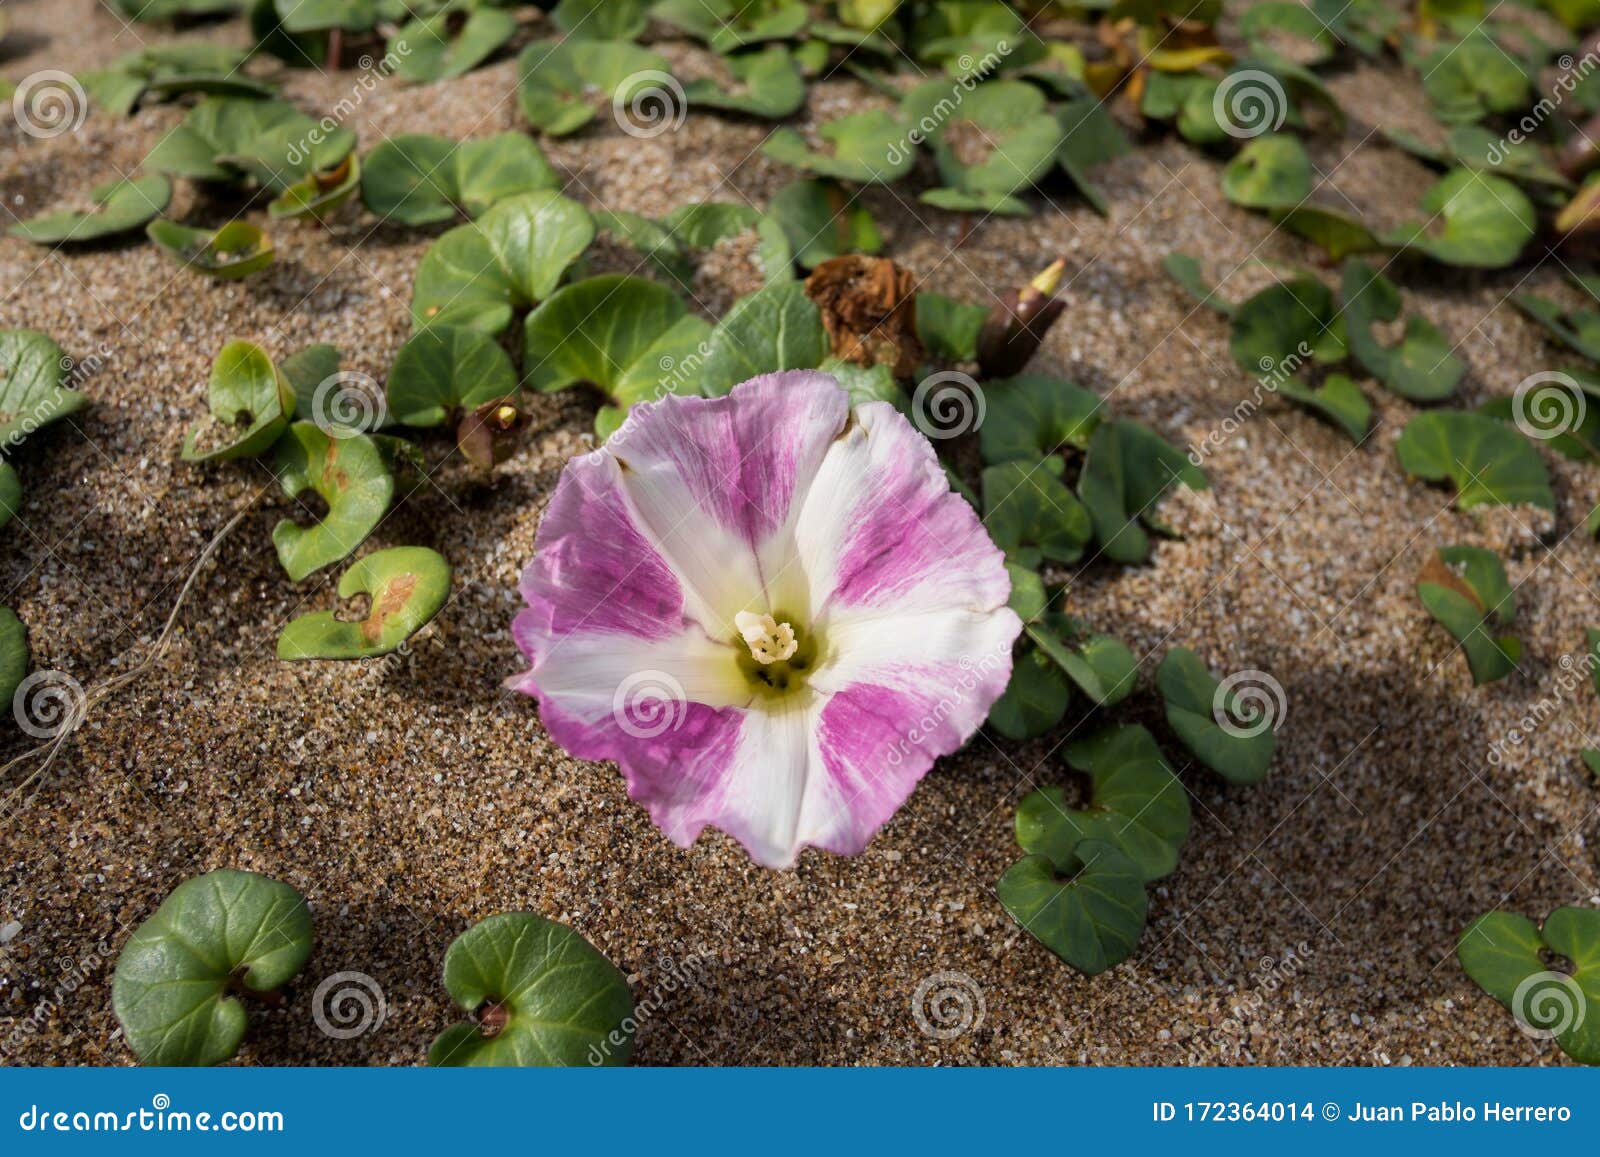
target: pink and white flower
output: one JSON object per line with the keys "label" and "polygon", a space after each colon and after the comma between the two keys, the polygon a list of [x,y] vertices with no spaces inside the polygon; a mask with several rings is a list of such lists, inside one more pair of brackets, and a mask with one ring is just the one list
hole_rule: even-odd
{"label": "pink and white flower", "polygon": [[631,794],[671,840],[688,847],[708,823],[733,835],[763,866],[790,867],[804,846],[855,855],[900,806],[936,759],[968,741],[1008,682],[1020,619],[1006,606],[1011,587],[1002,557],[969,504],[953,493],[929,442],[887,402],[850,407],[846,393],[825,373],[795,370],[755,378],[720,398],[674,397],[638,406],[606,447],[568,463],[544,517],[520,587],[529,607],[517,616],[512,633],[532,667],[509,685],[538,698],[544,727],[573,756],[619,763]]}

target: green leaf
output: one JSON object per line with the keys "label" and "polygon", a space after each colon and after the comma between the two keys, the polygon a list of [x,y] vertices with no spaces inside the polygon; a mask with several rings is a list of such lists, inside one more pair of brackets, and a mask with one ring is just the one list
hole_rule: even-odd
{"label": "green leaf", "polygon": [[570,38],[562,41],[543,40],[530,43],[518,57],[519,99],[523,115],[537,129],[553,136],[567,135],[586,125],[597,113],[589,93],[597,92],[610,102],[624,86],[645,73],[652,77],[668,77],[667,61],[659,55],[627,42]]}
{"label": "green leaf", "polygon": [[20,479],[14,466],[8,461],[0,460],[0,529],[9,523],[21,506],[22,494]]}
{"label": "green leaf", "polygon": [[1268,286],[1238,305],[1234,313],[1229,349],[1237,365],[1248,374],[1279,378],[1291,376],[1309,359],[1327,363],[1340,361],[1347,355],[1345,326],[1331,289],[1313,277],[1303,276]]}
{"label": "green leaf", "polygon": [[1342,374],[1329,374],[1320,386],[1312,388],[1291,377],[1279,383],[1276,389],[1285,397],[1320,415],[1340,428],[1357,444],[1364,440],[1371,425],[1371,405],[1353,380]]}
{"label": "green leaf", "polygon": [[966,303],[924,289],[918,293],[916,299],[916,319],[918,336],[931,358],[943,361],[971,361],[976,359],[978,334],[988,314],[988,307]]}
{"label": "green leaf", "polygon": [[477,218],[499,202],[524,193],[558,189],[562,181],[534,141],[524,134],[508,132],[485,138],[459,142],[424,134],[405,134],[387,139],[366,157],[361,180],[362,199],[370,211],[385,219],[416,226],[454,220],[459,212]]}
{"label": "green leaf", "polygon": [[1043,375],[1025,374],[991,383],[986,389],[987,413],[980,428],[980,450],[986,464],[1018,460],[1035,460],[1060,453],[1065,446],[1086,450],[1092,434],[1101,421],[1102,399],[1096,394],[1072,382]]}
{"label": "green leaf", "polygon": [[419,264],[413,289],[412,318],[417,329],[430,324],[461,326],[497,335],[510,324],[514,310],[528,308],[550,296],[566,272],[593,240],[595,223],[583,206],[552,191],[542,190],[500,201],[475,221],[447,231],[426,253]]}
{"label": "green leaf", "polygon": [[197,271],[225,280],[239,280],[268,267],[274,259],[274,250],[268,236],[257,227],[243,220],[232,220],[214,232],[186,227],[165,219],[156,219],[146,227],[147,236],[167,255]]}
{"label": "green leaf", "polygon": [[1466,369],[1464,363],[1453,353],[1451,341],[1428,320],[1417,315],[1407,316],[1403,338],[1394,346],[1384,346],[1373,332],[1374,322],[1394,322],[1400,315],[1402,304],[1398,289],[1387,278],[1359,260],[1350,260],[1344,268],[1341,290],[1347,340],[1352,355],[1361,365],[1399,395],[1415,401],[1437,401],[1453,394]]}
{"label": "green leaf", "polygon": [[1086,95],[1062,102],[1054,111],[1061,135],[1056,161],[1099,214],[1109,215],[1109,204],[1091,180],[1092,172],[1105,163],[1131,151],[1128,141],[1104,102],[1095,97]]}
{"label": "green leaf", "polygon": [[1310,64],[1319,64],[1331,58],[1338,46],[1338,38],[1333,30],[1311,10],[1292,0],[1269,0],[1242,11],[1239,16],[1239,31],[1250,44],[1254,53],[1270,47],[1273,37],[1286,36],[1302,43],[1306,55],[1296,57]]}
{"label": "green leaf", "polygon": [[1319,246],[1336,262],[1351,254],[1382,249],[1383,245],[1361,220],[1339,210],[1320,205],[1308,203],[1285,209],[1270,210],[1270,216],[1286,228]]}
{"label": "green leaf", "polygon": [[1436,482],[1450,481],[1457,490],[1456,506],[1466,511],[1478,506],[1531,504],[1553,512],[1555,508],[1546,467],[1541,457],[1520,433],[1484,414],[1459,411],[1433,411],[1417,415],[1407,425],[1395,447],[1402,466],[1409,475]]}
{"label": "green leaf", "polygon": [[208,43],[155,44],[113,61],[108,68],[81,73],[77,78],[93,102],[111,115],[121,117],[131,115],[147,95],[170,97],[190,93],[270,98],[274,88],[243,73],[247,54],[231,47]]}
{"label": "green leaf", "polygon": [[326,343],[319,343],[306,347],[278,363],[278,371],[294,393],[294,405],[287,408],[291,414],[296,413],[315,417],[319,406],[326,408],[326,399],[320,401],[317,397],[318,389],[339,373],[340,355],[337,347]]}
{"label": "green leaf", "polygon": [[[26,676],[30,656],[25,626],[11,608],[0,607],[0,702],[13,703],[16,691]],[[14,471],[10,477],[15,478]]]}
{"label": "green leaf", "polygon": [[1425,92],[1437,117],[1446,122],[1476,121],[1488,115],[1520,112],[1530,100],[1529,77],[1520,64],[1485,34],[1477,33],[1455,43],[1441,43],[1418,63]]}
{"label": "green leaf", "polygon": [[1138,866],[1145,881],[1160,879],[1175,870],[1181,849],[1189,837],[1191,814],[1185,789],[1170,769],[1150,733],[1135,724],[1107,728],[1066,748],[1067,763],[1088,778],[1088,799],[1082,808],[1069,806],[1064,788],[1055,785],[1033,792],[1020,803],[1015,823],[1017,843],[1029,854],[1042,855],[1052,864],[1070,864],[1082,840],[1100,841],[1118,849]]}
{"label": "green leaf", "polygon": [[31,434],[47,425],[82,409],[88,404],[87,396],[66,386],[72,364],[57,344],[42,332],[25,329],[0,329],[0,446],[15,447]]}
{"label": "green leaf", "polygon": [[291,980],[306,962],[312,947],[312,918],[303,898],[290,886],[250,872],[219,869],[181,883],[128,939],[118,959],[112,985],[112,1006],[129,1045],[146,1065],[213,1066],[235,1055],[248,1025],[246,1009],[232,993],[270,994]]}
{"label": "green leaf", "polygon": [[402,424],[415,427],[434,427],[465,410],[516,394],[519,379],[507,353],[493,337],[471,330],[434,325],[417,332],[398,350],[386,386],[389,413]]}
{"label": "green leaf", "polygon": [[1071,696],[1070,687],[1060,668],[1035,648],[1030,647],[1019,651],[1015,659],[1011,678],[1004,693],[991,708],[987,724],[1008,738],[1022,740],[1044,734],[1061,721]]}
{"label": "green leaf", "polygon": [[763,41],[791,39],[806,27],[810,17],[805,4],[781,0],[753,3],[748,0],[662,0],[652,8],[652,17],[708,44],[715,52],[726,53]]}
{"label": "green leaf", "polygon": [[1206,766],[1234,784],[1254,784],[1267,776],[1275,749],[1276,729],[1282,723],[1286,706],[1281,685],[1263,672],[1243,672],[1220,683],[1193,652],[1175,647],[1165,656],[1157,671],[1157,687],[1165,703],[1167,721],[1186,747]]}
{"label": "green leaf", "polygon": [[347,557],[372,533],[389,507],[395,486],[384,456],[369,436],[340,431],[334,437],[310,421],[298,421],[277,444],[276,473],[284,493],[292,499],[311,489],[326,502],[327,514],[311,527],[302,527],[291,519],[280,520],[271,535],[281,563],[293,581],[299,581],[318,569]]}
{"label": "green leaf", "polygon": [[771,45],[759,51],[731,58],[726,63],[734,81],[732,87],[710,78],[701,78],[684,86],[685,99],[689,105],[716,109],[769,119],[781,119],[798,111],[805,100],[805,84],[799,65],[787,49],[779,45]]}
{"label": "green leaf", "polygon": [[172,191],[171,182],[164,176],[157,174],[134,179],[124,179],[98,186],[91,191],[91,200],[95,208],[87,212],[56,211],[13,224],[7,231],[9,235],[38,244],[87,243],[140,228],[161,213],[169,204]]}
{"label": "green leaf", "polygon": [[454,1025],[439,1036],[429,1050],[428,1063],[433,1066],[546,1066],[625,1065],[632,1054],[634,1031],[634,1003],[624,975],[573,929],[530,913],[510,913],[489,917],[454,940],[445,957],[444,984],[458,1006],[475,1015],[476,1021]]}
{"label": "green leaf", "polygon": [[1078,842],[1071,864],[1056,865],[1043,855],[1027,855],[1009,868],[997,883],[996,892],[1004,908],[1021,926],[1064,961],[1088,975],[1096,975],[1122,962],[1131,952],[1143,932],[1148,904],[1141,868],[1113,846],[1095,839]]}
{"label": "green leaf", "polygon": [[338,126],[330,130],[286,102],[238,97],[206,97],[190,111],[182,123],[162,138],[144,161],[147,168],[177,176],[238,184],[251,180],[278,193],[310,174],[334,169],[355,148],[355,134]]}
{"label": "green leaf", "polygon": [[882,364],[863,366],[835,357],[828,357],[817,368],[835,378],[846,391],[852,408],[868,402],[885,401],[903,411],[907,410],[909,403],[889,367]]}
{"label": "green leaf", "polygon": [[928,140],[945,186],[959,193],[1005,197],[1030,187],[1054,165],[1063,132],[1040,89],[1021,80],[990,80],[967,93],[965,99],[950,111],[950,87],[946,81],[930,81],[911,91],[904,100],[903,115],[913,126],[935,125]]}
{"label": "green leaf", "polygon": [[[1600,1064],[1600,911],[1563,906],[1550,913],[1541,930],[1523,916],[1497,911],[1480,916],[1464,931],[1456,951],[1463,969],[1477,985],[1510,1010],[1526,1034],[1555,1041],[1568,1056],[1583,1064]],[[1556,954],[1570,962],[1571,972],[1556,971],[1546,960],[1546,954]]]}
{"label": "green leaf", "polygon": [[1499,558],[1490,550],[1468,546],[1440,547],[1427,561],[1417,579],[1417,594],[1430,615],[1447,628],[1464,650],[1476,686],[1505,677],[1514,670],[1522,648],[1517,638],[1495,633],[1511,625],[1515,616],[1515,597]]}
{"label": "green leaf", "polygon": [[1586,748],[1581,750],[1581,759],[1591,774],[1600,782],[1600,750],[1592,748]]}
{"label": "green leaf", "polygon": [[829,343],[820,312],[799,282],[783,282],[766,287],[736,301],[713,330],[708,341],[708,351],[701,370],[701,387],[708,396],[725,395],[736,385],[758,375],[781,370],[816,367],[829,355]]}
{"label": "green leaf", "polygon": [[807,270],[833,257],[851,253],[874,254],[881,249],[881,236],[869,213],[836,184],[820,181],[793,182],[779,190],[769,204],[768,213],[780,226],[798,263]]}
{"label": "green leaf", "polygon": [[458,29],[454,30],[454,12],[446,11],[413,19],[403,25],[389,42],[388,51],[399,59],[394,74],[412,83],[428,83],[465,74],[487,60],[516,34],[517,24],[514,14],[499,8],[481,7],[470,11]]}
{"label": "green leaf", "polygon": [[751,206],[737,202],[696,202],[679,205],[661,221],[676,239],[684,245],[700,249],[709,249],[724,239],[754,228],[761,219],[761,213]]}
{"label": "green leaf", "polygon": [[637,39],[647,26],[650,6],[649,0],[561,0],[549,14],[555,24],[570,36],[585,39],[629,41]]}
{"label": "green leaf", "polygon": [[1557,339],[1571,349],[1592,361],[1600,362],[1600,311],[1581,309],[1566,311],[1553,301],[1530,294],[1513,294],[1510,298],[1511,304],[1546,329]]}
{"label": "green leaf", "polygon": [[1172,252],[1163,261],[1163,269],[1196,299],[1200,304],[1225,316],[1232,316],[1236,309],[1235,304],[1222,297],[1217,288],[1205,279],[1198,258],[1179,252]]}
{"label": "green leaf", "polygon": [[783,127],[770,135],[762,148],[763,153],[774,160],[827,177],[858,183],[880,182],[890,183],[906,176],[915,161],[916,145],[908,138],[908,128],[888,112],[876,109],[848,115],[838,120],[823,123],[817,129],[817,135],[831,147],[831,152],[812,151],[797,131]]}
{"label": "green leaf", "polygon": [[1028,203],[1015,196],[993,192],[975,192],[946,188],[936,188],[924,191],[919,197],[920,202],[951,212],[1006,217],[1029,217],[1033,211]]}
{"label": "green leaf", "polygon": [[1139,662],[1125,644],[1111,636],[1087,631],[1081,624],[1062,614],[1051,613],[1039,621],[1026,624],[1026,634],[1046,657],[1061,667],[1063,671],[1097,706],[1108,707],[1122,701],[1133,689]]}
{"label": "green leaf", "polygon": [[282,631],[277,646],[278,659],[289,661],[320,659],[344,660],[377,657],[394,651],[436,615],[448,598],[451,576],[449,564],[435,550],[410,546],[382,549],[362,557],[344,572],[336,592],[343,601],[365,594],[369,596],[369,610],[360,621],[345,621],[332,611],[313,612],[295,619]]}
{"label": "green leaf", "polygon": [[1060,479],[1061,462],[1057,458],[1030,463],[1012,460],[983,470],[984,522],[996,544],[1021,566],[1035,567],[1044,559],[1070,563],[1078,560],[1093,534],[1089,514]]}
{"label": "green leaf", "polygon": [[376,0],[274,0],[276,9],[285,29],[292,33],[301,33],[339,29],[359,32],[373,28],[378,18]]}
{"label": "green leaf", "polygon": [[308,216],[322,221],[352,197],[360,186],[362,173],[359,157],[353,152],[330,170],[310,173],[284,190],[267,208],[272,219],[290,219]]}
{"label": "green leaf", "polygon": [[1278,208],[1297,205],[1312,194],[1312,168],[1309,156],[1299,139],[1289,134],[1268,134],[1249,141],[1224,169],[1221,184],[1223,194],[1236,204],[1253,208]]}
{"label": "green leaf", "polygon": [[210,374],[208,399],[211,421],[198,424],[187,434],[181,456],[188,461],[212,462],[259,455],[277,441],[294,413],[295,397],[291,384],[281,375],[263,349],[251,342],[236,341],[226,344],[214,360]]}
{"label": "green leaf", "polygon": [[1535,232],[1536,213],[1529,199],[1516,185],[1502,178],[1466,169],[1453,170],[1429,188],[1419,205],[1423,220],[1401,226],[1383,235],[1384,244],[1413,249],[1448,265],[1476,268],[1500,268],[1515,261]]}
{"label": "green leaf", "polygon": [[1183,453],[1147,427],[1132,421],[1110,421],[1099,424],[1092,435],[1079,483],[1079,495],[1088,510],[1104,554],[1114,562],[1141,563],[1149,554],[1149,541],[1144,525],[1166,534],[1166,528],[1154,517],[1155,506],[1173,485],[1180,482],[1194,490],[1207,488],[1206,475]]}

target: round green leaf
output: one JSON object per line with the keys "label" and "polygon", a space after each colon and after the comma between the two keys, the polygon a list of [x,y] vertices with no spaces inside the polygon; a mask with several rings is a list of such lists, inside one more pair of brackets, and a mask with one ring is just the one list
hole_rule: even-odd
{"label": "round green leaf", "polygon": [[1431,411],[1417,415],[1407,425],[1395,447],[1402,466],[1409,475],[1437,482],[1450,481],[1457,490],[1456,506],[1463,511],[1482,505],[1516,505],[1528,503],[1553,512],[1555,507],[1546,466],[1538,452],[1520,433],[1487,415],[1468,411]]}
{"label": "round green leaf", "polygon": [[[916,304],[917,333],[931,359],[948,362],[976,360],[978,334],[988,314],[988,307],[959,301],[931,291],[917,293]],[[1016,455],[1034,457],[1038,454]]]}
{"label": "round green leaf", "polygon": [[1057,866],[1044,855],[1028,855],[1010,867],[996,885],[997,894],[1006,911],[1031,934],[1064,961],[1088,975],[1099,974],[1127,958],[1143,932],[1148,904],[1143,874],[1138,865],[1111,844],[1086,839],[1075,846],[1072,863]]}
{"label": "round green leaf", "polygon": [[984,461],[992,464],[1012,460],[1034,460],[1060,453],[1067,446],[1086,450],[1093,432],[1101,419],[1102,399],[1096,394],[1072,382],[1043,375],[1025,374],[986,385],[987,412],[980,428],[980,446]]}
{"label": "round green leaf", "polygon": [[1018,651],[1006,690],[991,708],[987,723],[1002,735],[1017,740],[1032,738],[1047,732],[1061,721],[1071,697],[1070,687],[1059,667],[1033,647]]}
{"label": "round green leaf", "polygon": [[459,211],[477,218],[499,202],[524,193],[560,188],[560,179],[535,142],[522,133],[504,133],[482,139],[454,142],[442,137],[410,133],[387,139],[368,155],[363,168],[361,188],[364,204],[379,217],[409,225],[426,225],[455,219]]}
{"label": "round green leaf", "polygon": [[668,64],[664,57],[627,42],[570,38],[561,41],[543,40],[530,43],[518,57],[519,101],[523,114],[535,128],[555,137],[570,134],[589,122],[597,113],[591,94],[598,93],[611,102],[625,85],[636,83],[641,76],[662,81],[657,91],[667,90]]}
{"label": "round green leaf", "polygon": [[727,64],[735,83],[732,88],[708,77],[696,80],[683,87],[688,104],[770,119],[780,119],[795,113],[805,101],[805,83],[798,64],[787,49],[778,45],[770,45],[760,51],[728,59]]}
{"label": "round green leaf", "polygon": [[523,357],[525,375],[532,388],[548,393],[582,381],[593,384],[609,394],[651,345],[688,313],[686,306],[671,289],[645,278],[615,274],[585,279],[560,289],[526,318]]}
{"label": "round green leaf", "polygon": [[650,5],[649,0],[560,0],[550,14],[555,24],[570,36],[588,39],[634,41],[647,27]]}
{"label": "round green leaf", "polygon": [[517,26],[514,14],[499,8],[478,7],[471,10],[457,29],[454,11],[445,11],[412,19],[400,28],[388,46],[388,51],[399,59],[395,74],[407,81],[425,83],[462,75],[486,61],[515,34]]}
{"label": "round green leaf", "polygon": [[14,447],[38,429],[82,409],[89,402],[85,395],[66,386],[72,363],[57,344],[42,332],[24,329],[0,329],[0,447]]}
{"label": "round green leaf", "polygon": [[1229,350],[1240,368],[1250,375],[1280,376],[1299,367],[1307,359],[1330,363],[1342,360],[1347,352],[1344,321],[1331,290],[1321,282],[1308,276],[1270,285],[1239,304],[1234,311]]}
{"label": "round green leaf", "polygon": [[[1553,1036],[1563,1051],[1581,1064],[1600,1064],[1600,911],[1563,906],[1550,914],[1541,930],[1523,916],[1497,911],[1482,915],[1465,930],[1457,947],[1458,959],[1472,981],[1510,1010],[1526,1033],[1547,1039]],[[1545,954],[1556,954],[1570,962],[1571,973],[1554,969]]]}
{"label": "round green leaf", "polygon": [[144,161],[149,169],[194,179],[236,183],[253,181],[278,193],[309,174],[334,170],[355,146],[356,136],[345,128],[324,129],[320,123],[285,102],[237,97],[207,97],[192,109],[181,124],[167,133]]}
{"label": "round green leaf", "polygon": [[820,312],[799,282],[786,282],[768,286],[736,301],[711,333],[701,373],[701,389],[709,396],[723,395],[745,380],[765,373],[818,366],[831,352]]}
{"label": "round green leaf", "polygon": [[388,410],[398,422],[415,427],[438,426],[455,413],[516,394],[519,379],[509,357],[496,339],[476,331],[436,325],[420,330],[399,349],[387,382]]}
{"label": "round green leaf", "polygon": [[276,473],[285,494],[294,499],[307,489],[316,492],[327,505],[327,515],[311,527],[302,527],[291,519],[280,520],[271,535],[280,561],[292,580],[298,581],[314,571],[349,556],[378,525],[393,499],[394,482],[383,454],[369,436],[341,430],[332,435],[307,420],[293,423],[276,447]]}
{"label": "round green leaf", "polygon": [[1341,288],[1347,340],[1351,353],[1360,364],[1398,394],[1416,401],[1437,401],[1453,394],[1465,371],[1465,364],[1454,354],[1451,341],[1428,320],[1415,314],[1407,318],[1402,339],[1394,346],[1383,346],[1373,332],[1373,324],[1391,322],[1399,317],[1402,305],[1399,292],[1392,282],[1361,261],[1351,260],[1345,266]]}
{"label": "round green leaf", "polygon": [[59,211],[35,217],[11,226],[7,234],[38,244],[86,243],[140,228],[164,211],[170,201],[172,190],[171,182],[163,175],[156,174],[133,179],[123,179],[96,187],[90,194],[94,209],[88,212]]}
{"label": "round green leaf", "polygon": [[789,243],[794,259],[807,270],[833,257],[851,253],[874,254],[880,250],[882,242],[878,229],[866,209],[852,200],[839,185],[821,181],[801,181],[785,186],[774,195],[768,207],[769,217],[777,221]]}
{"label": "round green leaf", "polygon": [[279,637],[277,653],[280,660],[338,659],[343,660],[376,657],[392,652],[435,616],[447,600],[452,572],[444,557],[433,550],[420,547],[395,547],[376,551],[358,560],[342,575],[336,594],[344,601],[365,593],[370,599],[368,614],[360,621],[344,621],[332,611],[313,612],[293,620]]}
{"label": "round green leaf", "polygon": [[271,993],[292,979],[308,959],[312,944],[311,916],[303,898],[290,886],[247,871],[217,870],[179,884],[152,916],[136,929],[119,955],[112,986],[112,1004],[130,1047],[146,1065],[213,1065],[233,1057],[248,1026],[245,1008],[231,993]]}
{"label": "round green leaf", "polygon": [[1467,169],[1454,169],[1428,189],[1419,205],[1423,220],[1398,227],[1383,237],[1385,244],[1413,249],[1446,264],[1478,268],[1499,268],[1515,261],[1535,232],[1536,216],[1533,205],[1517,186],[1506,179]]}
{"label": "round green leaf", "polygon": [[176,260],[206,274],[226,280],[239,280],[267,267],[273,262],[274,252],[270,239],[261,229],[243,220],[233,220],[214,232],[186,227],[165,219],[156,219],[146,227],[147,236],[164,252]]}
{"label": "round green leaf", "polygon": [[1224,194],[1236,204],[1254,208],[1274,208],[1297,205],[1311,195],[1312,187],[1312,169],[1309,156],[1297,137],[1287,134],[1268,134],[1249,141],[1224,170],[1221,183]]}
{"label": "round green leaf", "polygon": [[1045,96],[1037,87],[1015,79],[991,80],[975,88],[951,111],[950,85],[944,81],[929,81],[908,93],[903,103],[903,117],[922,132],[933,126],[928,138],[944,183],[958,193],[1007,196],[1029,187],[1053,166],[1062,137],[1061,127],[1050,112]]}
{"label": "round green leaf", "polygon": [[869,110],[824,123],[817,128],[817,133],[831,148],[831,152],[812,151],[797,131],[783,127],[771,134],[761,150],[770,158],[822,176],[858,183],[878,182],[889,183],[904,177],[915,162],[916,146],[909,136],[907,126],[885,110]]}
{"label": "round green leaf", "polygon": [[0,703],[11,704],[18,688],[26,676],[30,655],[25,627],[14,611],[6,607],[0,607]]}
{"label": "round green leaf", "polygon": [[530,913],[506,913],[487,918],[453,941],[445,956],[444,984],[459,1007],[477,1015],[476,1022],[453,1025],[437,1038],[428,1052],[430,1066],[542,1066],[625,1065],[632,1054],[634,1003],[624,975],[573,929]]}
{"label": "round green leaf", "polygon": [[1077,562],[1093,534],[1089,514],[1061,480],[1061,460],[1047,459],[1031,463],[1014,461],[988,467],[983,472],[984,523],[996,545],[1006,552],[1008,558],[1025,567],[1037,567],[1043,558],[1061,562]]}
{"label": "round green leaf", "polygon": [[428,250],[417,268],[411,309],[415,327],[433,324],[462,326],[493,334],[503,331],[510,323],[515,309],[525,309],[550,296],[569,267],[582,254],[594,237],[595,224],[582,205],[550,190],[540,190],[498,202],[478,220],[448,231]]}
{"label": "round green leaf", "polygon": [[1257,697],[1219,683],[1193,651],[1176,647],[1167,653],[1157,671],[1157,686],[1166,706],[1166,718],[1183,743],[1202,763],[1232,783],[1249,784],[1265,779],[1275,750],[1276,728],[1282,721],[1283,705],[1281,687],[1273,704],[1263,704]]}
{"label": "round green leaf", "polygon": [[295,411],[295,396],[291,385],[274,366],[266,352],[252,342],[238,341],[227,343],[214,360],[210,375],[208,401],[212,421],[199,423],[187,434],[181,456],[188,461],[219,461],[261,454],[278,439]]}

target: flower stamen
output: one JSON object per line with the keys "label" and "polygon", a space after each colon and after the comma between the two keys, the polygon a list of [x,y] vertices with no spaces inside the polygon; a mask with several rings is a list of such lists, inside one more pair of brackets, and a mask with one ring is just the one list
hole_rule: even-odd
{"label": "flower stamen", "polygon": [[757,614],[747,611],[741,611],[734,616],[735,625],[755,660],[765,666],[787,660],[794,656],[799,647],[795,632],[791,624],[787,622],[777,622],[771,614]]}

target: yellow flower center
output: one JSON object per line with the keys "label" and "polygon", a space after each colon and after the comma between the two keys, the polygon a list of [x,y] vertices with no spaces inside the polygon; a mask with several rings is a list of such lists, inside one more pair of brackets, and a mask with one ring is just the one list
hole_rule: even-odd
{"label": "yellow flower center", "polygon": [[792,625],[787,622],[777,622],[771,614],[757,614],[747,611],[741,611],[735,615],[734,622],[754,659],[765,666],[789,659],[796,653],[799,645]]}
{"label": "yellow flower center", "polygon": [[734,616],[734,626],[739,636],[735,642],[737,667],[747,686],[760,700],[770,702],[804,691],[807,678],[821,660],[822,644],[820,632],[805,625],[798,632],[794,625],[795,617],[780,611],[776,614],[742,610]]}

